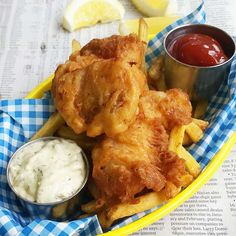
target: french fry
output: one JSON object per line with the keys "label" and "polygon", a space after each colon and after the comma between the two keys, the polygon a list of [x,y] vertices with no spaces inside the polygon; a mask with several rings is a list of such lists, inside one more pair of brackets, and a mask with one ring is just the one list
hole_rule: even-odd
{"label": "french fry", "polygon": [[79,216],[75,218],[80,219],[86,218],[92,216],[92,214],[81,214],[83,215],[79,215]]}
{"label": "french fry", "polygon": [[[190,133],[194,133],[192,132],[196,131],[198,132],[198,136],[195,141],[199,141],[199,139],[201,136],[201,131],[199,131],[198,127],[197,129],[195,125],[196,125],[203,131],[207,128],[208,124],[208,122],[206,121],[194,118],[193,119],[193,123],[195,124],[193,128],[193,126],[191,123],[192,129],[192,131],[190,127]],[[194,141],[189,137],[188,133],[185,132],[184,136],[183,143],[184,146],[188,146],[192,144]],[[188,126],[187,124],[186,128],[186,130]],[[194,129],[196,128],[197,130]]]}
{"label": "french fry", "polygon": [[66,209],[68,205],[68,204],[67,200],[66,202],[60,204],[56,206],[52,209],[52,214],[53,218],[59,218],[65,215],[66,213]]}
{"label": "french fry", "polygon": [[186,128],[183,124],[182,126],[177,126],[172,129],[170,134],[169,143],[169,151],[172,151],[178,154],[179,150],[182,146],[184,137],[185,129]]}
{"label": "french fry", "polygon": [[148,26],[145,20],[143,19],[145,18],[140,18],[139,22],[139,26],[138,35],[139,39],[147,43],[148,41]]}
{"label": "french fry", "polygon": [[92,182],[91,178],[88,182],[88,190],[94,199],[98,199],[100,195],[99,192],[99,191],[96,185],[95,184],[93,180]]}
{"label": "french fry", "polygon": [[155,192],[151,192],[136,198],[139,202],[135,204],[130,204],[122,203],[112,207],[107,211],[107,217],[113,221],[114,221],[117,219],[132,215],[152,208],[158,205],[163,203],[165,201],[165,197],[162,193],[162,192],[157,193]]}
{"label": "french fry", "polygon": [[163,70],[164,64],[164,57],[165,56],[161,55],[159,56],[154,60],[153,61],[150,67],[148,73],[149,71],[149,74],[150,78],[154,80],[154,81],[158,81],[160,78]]}
{"label": "french fry", "polygon": [[56,135],[58,135],[60,137],[66,138],[68,139],[75,140],[79,138],[79,135],[74,132],[71,128],[65,125],[62,126],[57,130]]}
{"label": "french fry", "polygon": [[[140,40],[145,42],[147,46],[148,38],[148,26],[144,19],[142,18],[140,18],[139,23],[139,27],[138,36]],[[143,58],[142,64],[141,66],[142,70],[145,74],[146,75],[147,73],[145,65],[145,58]],[[148,89],[148,85],[146,83],[146,89]],[[146,51],[146,46],[145,49]]]}
{"label": "french fry", "polygon": [[186,174],[182,176],[181,177],[182,185],[183,187],[187,187],[193,180],[193,176],[190,174]]}
{"label": "french fry", "polygon": [[190,146],[193,142],[187,133],[185,132],[183,140],[183,146]]}
{"label": "french fry", "polygon": [[64,120],[58,112],[54,112],[49,118],[45,124],[34,134],[30,140],[34,140],[43,137],[52,136],[56,131],[59,128],[64,124],[65,124],[65,122]]}
{"label": "french fry", "polygon": [[155,86],[157,90],[162,91],[166,91],[167,90],[167,86],[166,85],[164,73],[162,72],[160,79],[157,81]]}
{"label": "french fry", "polygon": [[166,197],[169,199],[174,197],[181,191],[181,187],[178,187],[170,181],[167,181],[164,190],[163,188],[163,193],[165,196]]}
{"label": "french fry", "polygon": [[[200,172],[200,166],[198,163],[186,149],[182,146],[183,144],[184,137],[185,133],[185,128],[187,132],[187,127],[190,125],[182,126],[177,126],[173,128],[170,135],[169,144],[169,150],[175,152],[179,157],[184,159],[186,167],[189,173],[194,177],[198,176],[198,175]],[[191,131],[190,133],[195,131],[195,126],[194,125],[194,129],[189,130]],[[196,137],[194,137],[196,140],[197,135],[196,133]],[[198,129],[202,130],[197,126]],[[196,125],[192,122],[191,124],[192,124]]]}
{"label": "french fry", "polygon": [[81,208],[83,212],[88,213],[93,213],[97,212],[98,208],[97,210],[96,204],[96,200],[93,200],[85,204],[81,205]]}
{"label": "french fry", "polygon": [[192,122],[187,125],[186,126],[186,132],[192,140],[194,142],[198,142],[203,136],[203,132],[201,128],[193,122]]}
{"label": "french fry", "polygon": [[193,115],[194,118],[201,118],[205,113],[207,109],[208,103],[208,101],[206,100],[201,100],[203,101],[198,102],[195,108]]}
{"label": "french fry", "polygon": [[164,202],[165,198],[162,192],[158,193],[154,192],[151,192],[136,198],[138,202],[138,203],[134,204],[122,203],[116,205],[105,211],[104,211],[98,215],[102,227],[106,228],[110,227],[113,222],[118,219],[132,215],[152,208]]}
{"label": "french fry", "polygon": [[199,119],[193,118],[193,122],[197,125],[204,131],[207,127],[209,123],[206,121]]}
{"label": "french fry", "polygon": [[103,212],[100,212],[97,214],[99,222],[103,229],[107,229],[112,225],[113,221],[114,220],[109,219],[107,216],[106,211],[101,211]]}
{"label": "french fry", "polygon": [[106,203],[102,201],[102,203],[100,200],[100,202],[96,200],[93,200],[89,202],[81,205],[81,210],[85,212],[85,213],[92,214],[97,213],[101,211],[105,208],[106,205],[103,203]]}
{"label": "french fry", "polygon": [[199,164],[194,158],[185,148],[181,146],[178,151],[178,155],[185,160],[185,165],[188,171],[193,177],[197,177],[199,174],[201,169]]}
{"label": "french fry", "polygon": [[79,51],[81,48],[81,46],[79,42],[75,39],[73,39],[72,42],[72,53]]}
{"label": "french fry", "polygon": [[94,146],[96,143],[96,139],[88,137],[84,133],[80,134],[76,134],[70,127],[63,125],[65,126],[62,126],[57,130],[56,135],[60,137],[73,140],[82,148],[87,150],[91,150]]}
{"label": "french fry", "polygon": [[148,81],[150,86],[152,86],[159,91],[165,91],[167,90],[166,81],[165,83],[164,66],[164,57],[165,56],[161,55],[155,60],[154,60],[150,68],[149,69],[148,73],[149,77],[148,76],[149,80]]}
{"label": "french fry", "polygon": [[71,199],[68,201],[68,203],[66,211],[67,216],[69,216],[73,214],[77,205],[80,203],[81,197],[80,195],[77,195],[75,196]]}

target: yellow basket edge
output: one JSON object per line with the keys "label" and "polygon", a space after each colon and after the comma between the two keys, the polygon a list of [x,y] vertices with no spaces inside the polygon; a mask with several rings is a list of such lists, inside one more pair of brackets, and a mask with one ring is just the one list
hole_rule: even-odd
{"label": "yellow basket edge", "polygon": [[[213,175],[221,165],[229,153],[236,141],[236,131],[227,141],[218,153],[214,157],[203,171],[193,183],[180,193],[174,198],[160,208],[136,221],[129,224],[118,229],[101,234],[100,236],[104,235],[105,236],[128,235],[151,224],[165,216],[169,213],[175,209],[188,199],[202,187]],[[37,99],[41,98],[44,92],[50,89],[52,81],[54,74],[52,74],[29,93],[25,98],[30,99]]]}

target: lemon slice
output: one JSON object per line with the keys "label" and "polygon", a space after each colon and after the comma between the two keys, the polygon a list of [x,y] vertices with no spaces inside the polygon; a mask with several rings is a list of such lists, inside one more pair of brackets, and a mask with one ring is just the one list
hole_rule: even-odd
{"label": "lemon slice", "polygon": [[[181,17],[179,16],[168,17],[166,16],[164,17],[154,17],[144,18],[144,19],[148,26],[149,31],[149,35],[148,38],[151,39],[159,32],[163,30],[166,27]],[[138,35],[139,19],[133,19],[131,20],[126,20],[121,22],[119,26],[119,31],[121,35],[126,35],[130,33],[137,33]]]}
{"label": "lemon slice", "polygon": [[125,10],[121,3],[117,0],[72,0],[67,7],[64,13],[63,20],[62,24],[64,28],[71,32],[82,27],[91,26],[99,22],[103,23],[121,19],[124,16]]}
{"label": "lemon slice", "polygon": [[169,0],[132,0],[132,2],[138,10],[142,13],[147,16],[163,16],[168,5]]}

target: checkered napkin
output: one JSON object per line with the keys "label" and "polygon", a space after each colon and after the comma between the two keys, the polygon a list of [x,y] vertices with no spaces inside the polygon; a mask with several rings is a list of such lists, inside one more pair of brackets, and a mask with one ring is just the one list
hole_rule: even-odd
{"label": "checkered napkin", "polygon": [[[43,216],[33,217],[28,213],[11,190],[7,184],[6,175],[6,167],[11,155],[35,133],[42,125],[54,110],[53,103],[50,96],[39,100],[33,99],[1,100],[0,103],[0,235],[29,235],[33,236],[38,235],[95,235],[103,232],[102,231],[96,216],[68,222],[59,222],[47,220]],[[228,80],[223,84],[218,93],[212,100],[206,117],[210,122],[210,127],[206,130],[205,135],[201,142],[191,147],[191,152],[201,165],[203,169],[218,151],[224,143],[236,129],[236,117],[235,113],[236,91],[236,58],[232,64],[231,71]],[[158,34],[149,44],[146,59],[147,64],[151,63],[152,59],[159,55],[163,50],[162,41],[167,32],[179,25],[191,23],[205,23],[205,16],[203,8],[203,3],[194,12],[182,19],[178,20]],[[118,228],[137,219],[154,210],[153,209],[130,217],[116,224],[113,228]]]}

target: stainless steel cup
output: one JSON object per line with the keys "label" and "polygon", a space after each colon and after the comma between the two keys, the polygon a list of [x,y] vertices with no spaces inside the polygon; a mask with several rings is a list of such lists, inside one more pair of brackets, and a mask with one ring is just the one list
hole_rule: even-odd
{"label": "stainless steel cup", "polygon": [[77,196],[82,190],[88,179],[89,173],[89,163],[87,158],[83,151],[82,150],[82,154],[86,169],[86,175],[81,186],[78,187],[77,191],[66,199],[52,203],[40,203],[29,201],[30,200],[24,198],[17,193],[12,185],[12,184],[9,177],[9,170],[11,163],[12,160],[17,157],[18,154],[25,148],[40,141],[45,141],[50,140],[61,139],[63,138],[53,137],[43,137],[45,138],[41,138],[28,142],[19,148],[12,156],[8,164],[7,169],[7,178],[8,184],[12,190],[18,198],[21,203],[21,204],[29,214],[32,217],[41,217],[54,220],[65,220],[67,216],[63,215],[63,216],[58,218],[54,217],[53,212],[54,209],[59,206],[71,200]]}
{"label": "stainless steel cup", "polygon": [[[220,29],[213,26],[202,24],[197,24],[193,25],[185,25],[174,29],[168,33],[164,40],[165,58],[165,78],[166,84],[168,88],[180,88],[189,94],[191,100],[197,101],[203,99],[210,99],[218,90],[223,81],[226,79],[229,73],[231,63],[233,59],[235,52],[235,44],[232,38],[227,33]],[[229,59],[225,62],[221,64],[213,66],[194,66],[183,63],[179,61],[171,55],[168,51],[168,47],[171,42],[179,36],[189,33],[195,33],[204,34],[209,36],[213,38],[219,42],[222,48]]]}

